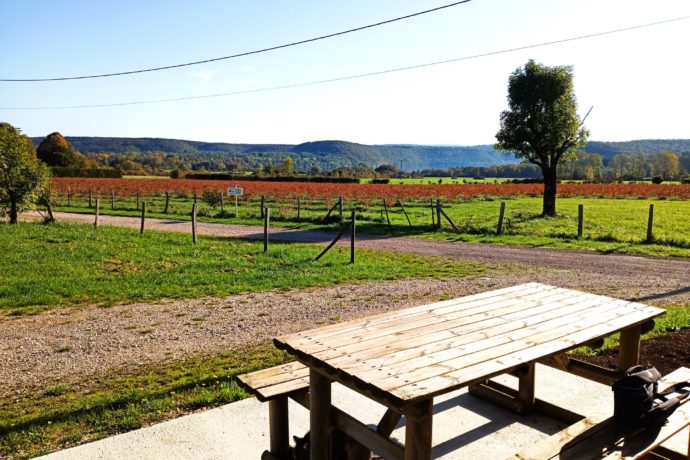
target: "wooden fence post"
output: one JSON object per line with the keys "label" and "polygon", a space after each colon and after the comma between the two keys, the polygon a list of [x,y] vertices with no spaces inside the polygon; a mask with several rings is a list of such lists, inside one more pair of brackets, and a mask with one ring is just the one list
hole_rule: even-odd
{"label": "wooden fence post", "polygon": [[144,233],[145,223],[145,202],[142,202],[141,213],[141,219],[140,230],[140,234],[142,234]]}
{"label": "wooden fence post", "polygon": [[431,212],[432,228],[434,228],[436,227],[435,216],[434,201],[435,200],[431,199],[430,204]]}
{"label": "wooden fence post", "polygon": [[578,226],[577,235],[578,239],[583,237],[583,229],[584,209],[584,205],[579,203],[578,208]]}
{"label": "wooden fence post", "polygon": [[264,249],[264,253],[268,253],[269,239],[269,232],[270,212],[270,208],[265,208],[264,213],[264,232],[263,241]]}
{"label": "wooden fence post", "polygon": [[340,195],[338,204],[339,212],[339,221],[342,222],[343,220],[343,197],[341,196]]}
{"label": "wooden fence post", "polygon": [[97,197],[96,199],[95,217],[94,224],[94,228],[97,228],[99,225],[99,200]]}
{"label": "wooden fence post", "polygon": [[386,199],[384,198],[382,199],[383,203],[383,207],[384,207],[387,224],[389,226],[391,225],[389,217],[389,214]]}
{"label": "wooden fence post", "polygon": [[261,211],[260,212],[260,217],[263,219],[265,219],[265,199],[264,195],[261,195],[260,206]]}
{"label": "wooden fence post", "polygon": [[397,199],[397,203],[398,203],[408,222],[408,226],[411,227],[412,227],[411,221],[400,199]]}
{"label": "wooden fence post", "polygon": [[71,187],[68,187],[67,196],[68,203],[68,207],[71,207]]}
{"label": "wooden fence post", "polygon": [[649,207],[649,212],[647,229],[647,233],[646,242],[648,243],[652,243],[654,238],[653,235],[653,220],[654,208],[654,204],[650,204]]}
{"label": "wooden fence post", "polygon": [[197,204],[197,193],[196,188],[193,192],[193,200],[194,204]]}
{"label": "wooden fence post", "polygon": [[441,228],[441,208],[440,199],[437,199],[436,202],[436,216],[437,226],[437,230],[440,230]]}
{"label": "wooden fence post", "polygon": [[168,213],[169,207],[169,193],[166,189],[165,196],[165,207],[163,213],[166,214]]}
{"label": "wooden fence post", "polygon": [[503,226],[505,207],[505,202],[502,201],[500,207],[498,223],[497,228],[497,235],[501,235],[503,230]]}
{"label": "wooden fence post", "polygon": [[196,222],[197,207],[196,203],[194,203],[192,209],[192,236],[193,244],[197,243]]}
{"label": "wooden fence post", "polygon": [[136,209],[137,211],[140,210],[140,195],[138,189],[136,192]]}
{"label": "wooden fence post", "polygon": [[298,196],[297,199],[297,220],[300,221],[301,219],[301,197]]}
{"label": "wooden fence post", "polygon": [[355,250],[356,228],[356,211],[352,209],[351,214],[351,252],[350,263],[353,264],[355,263]]}
{"label": "wooden fence post", "polygon": [[114,209],[115,197],[115,193],[113,189],[111,189],[111,209],[115,210]]}

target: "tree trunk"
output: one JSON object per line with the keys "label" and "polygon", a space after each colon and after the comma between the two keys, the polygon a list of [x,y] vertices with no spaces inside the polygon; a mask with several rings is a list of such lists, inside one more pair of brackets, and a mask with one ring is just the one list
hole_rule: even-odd
{"label": "tree trunk", "polygon": [[10,224],[17,224],[18,220],[18,217],[17,204],[16,200],[10,199]]}
{"label": "tree trunk", "polygon": [[556,181],[557,175],[555,167],[550,168],[544,167],[542,170],[544,182],[543,209],[542,214],[543,218],[547,216],[551,217],[556,216],[556,203],[557,185]]}

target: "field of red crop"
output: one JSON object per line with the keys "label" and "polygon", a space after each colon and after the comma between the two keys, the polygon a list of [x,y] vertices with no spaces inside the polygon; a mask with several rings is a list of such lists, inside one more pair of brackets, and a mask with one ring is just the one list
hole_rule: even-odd
{"label": "field of red crop", "polygon": [[[374,184],[347,184],[325,183],[205,180],[177,179],[101,179],[79,178],[52,178],[54,190],[64,194],[69,190],[73,193],[86,193],[90,191],[97,194],[109,194],[113,191],[120,196],[125,195],[133,195],[137,192],[143,195],[160,194],[166,191],[178,193],[201,193],[207,189],[224,190],[228,187],[237,185],[243,187],[245,195],[250,198],[261,195],[278,198],[302,197],[313,198],[330,198],[341,196],[348,199],[367,200],[381,198],[407,200],[439,198],[448,200],[487,197],[538,196],[543,193],[543,185],[539,184]],[[558,195],[564,197],[641,198],[667,198],[690,199],[690,185],[656,184],[559,184]]]}

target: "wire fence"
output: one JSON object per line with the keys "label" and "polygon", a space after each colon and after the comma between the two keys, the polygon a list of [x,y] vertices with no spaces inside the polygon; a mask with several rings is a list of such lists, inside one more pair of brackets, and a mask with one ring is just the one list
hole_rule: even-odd
{"label": "wire fence", "polygon": [[[351,211],[356,211],[360,231],[403,233],[425,232],[434,229],[472,235],[506,235],[570,239],[579,238],[608,242],[637,243],[647,241],[649,222],[649,207],[653,203],[652,228],[653,243],[686,248],[690,248],[690,200],[656,199],[558,198],[557,203],[558,217],[540,219],[541,197],[532,197],[441,200],[430,199],[401,201],[395,198],[387,198],[359,200],[336,197],[321,199],[302,197],[240,196],[236,199],[220,190],[206,190],[202,193],[174,192],[141,194],[136,192],[121,194],[114,192],[97,194],[81,190],[58,192],[55,198],[56,209],[82,211],[95,207],[95,199],[99,197],[101,211],[137,216],[144,202],[148,216],[191,216],[192,204],[196,204],[198,217],[237,223],[261,223],[263,216],[262,208],[271,208],[271,220],[297,226],[301,224],[336,226],[343,222]],[[501,228],[498,224],[502,201],[505,207]],[[437,201],[445,216],[438,222]],[[583,207],[581,224],[579,220],[579,205]]]}

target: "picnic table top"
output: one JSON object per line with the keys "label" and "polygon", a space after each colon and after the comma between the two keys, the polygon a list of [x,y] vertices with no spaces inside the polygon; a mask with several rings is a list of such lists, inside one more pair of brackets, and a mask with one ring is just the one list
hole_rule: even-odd
{"label": "picnic table top", "polygon": [[664,313],[662,309],[638,303],[536,283],[528,283],[512,287],[376,315],[361,319],[327,326],[274,339],[275,346],[296,356],[299,361],[334,380],[389,404],[404,404],[430,398],[511,370],[521,365],[569,350],[627,328],[640,325]]}

